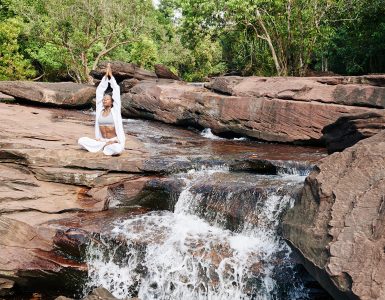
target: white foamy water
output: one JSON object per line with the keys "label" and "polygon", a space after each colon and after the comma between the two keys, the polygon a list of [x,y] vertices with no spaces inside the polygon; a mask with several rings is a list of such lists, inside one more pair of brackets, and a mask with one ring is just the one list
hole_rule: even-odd
{"label": "white foamy water", "polygon": [[300,179],[301,177],[309,175],[309,174],[313,168],[313,166],[312,166],[307,163],[303,163],[295,161],[275,161],[274,163],[278,168],[278,174],[281,175],[289,175],[300,176]]}
{"label": "white foamy water", "polygon": [[[212,224],[194,214],[195,208],[199,205],[202,195],[193,193],[191,189],[197,182],[210,181],[210,177],[219,172],[229,172],[225,167],[189,172],[184,176],[186,187],[179,196],[174,212],[158,211],[130,218],[118,223],[109,235],[104,237],[101,243],[93,243],[88,250],[89,281],[86,287],[103,286],[119,298],[138,296],[141,300],[151,299],[296,299],[304,294],[302,289],[293,287],[292,278],[295,274],[289,272],[286,277],[289,286],[281,287],[285,282],[277,282],[275,274],[284,264],[289,271],[291,267],[288,257],[290,253],[288,246],[277,236],[277,229],[282,211],[292,204],[293,200],[290,196],[272,192],[264,201],[260,210],[258,226],[245,223],[239,232],[233,232]],[[111,240],[120,240],[120,244],[113,244]],[[282,298],[282,289],[286,289]]]}
{"label": "white foamy water", "polygon": [[241,137],[237,138],[233,138],[234,141],[245,141],[249,140],[245,137]]}
{"label": "white foamy water", "polygon": [[210,128],[206,128],[202,130],[201,135],[202,136],[208,139],[215,140],[224,140],[224,139],[220,137],[213,134]]}

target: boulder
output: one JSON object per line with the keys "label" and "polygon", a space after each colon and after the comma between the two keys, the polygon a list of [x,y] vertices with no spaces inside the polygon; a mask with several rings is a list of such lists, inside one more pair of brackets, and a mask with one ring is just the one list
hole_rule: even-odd
{"label": "boulder", "polygon": [[[169,124],[186,125],[201,128],[211,128],[214,134],[248,136],[267,141],[297,143],[318,144],[322,143],[322,129],[326,126],[333,123],[339,118],[347,115],[367,113],[382,113],[381,109],[326,103],[315,101],[302,101],[278,98],[274,96],[274,91],[270,91],[271,96],[267,95],[269,87],[264,88],[265,92],[250,90],[245,88],[246,92],[232,96],[226,95],[239,87],[242,82],[233,88],[228,87],[224,94],[213,93],[199,86],[176,82],[156,81],[142,81],[132,88],[129,93],[122,94],[122,113],[126,116],[139,117],[158,120]],[[225,77],[228,82],[238,82],[237,78]],[[277,82],[275,86],[279,87],[283,84]],[[261,82],[261,88],[266,81]]]}
{"label": "boulder", "polygon": [[[102,287],[97,287],[99,288],[96,288],[88,295],[85,297],[81,299],[83,300],[118,300],[118,298],[114,297],[108,290]],[[74,300],[73,298],[69,298],[64,296],[60,296],[54,299],[57,300]],[[139,300],[139,298],[125,298],[125,300]]]}
{"label": "boulder", "polygon": [[84,273],[86,269],[85,265],[61,257],[52,252],[52,244],[47,236],[35,228],[22,222],[1,216],[0,217],[0,277],[6,279],[13,281],[20,287],[31,286],[37,286],[41,287],[45,285],[49,282],[55,286],[77,285],[71,279],[75,274]]}
{"label": "boulder", "polygon": [[282,227],[284,236],[302,257],[302,261],[306,268],[335,299],[385,299],[385,198],[385,130],[375,135],[362,141],[340,153],[335,153],[321,160],[317,165],[314,171],[307,177],[302,195],[285,217]]}
{"label": "boulder", "polygon": [[317,77],[315,78],[318,82],[332,85],[341,84],[364,84],[376,86],[385,87],[385,75],[383,74],[368,74],[370,75],[354,76],[329,76]]}
{"label": "boulder", "polygon": [[107,290],[104,288],[101,287],[94,289],[89,295],[82,299],[85,300],[117,300],[119,299],[115,297]]}
{"label": "boulder", "polygon": [[136,85],[139,81],[139,80],[135,78],[130,78],[132,79],[126,79],[121,82],[120,82],[119,86],[120,86],[121,93],[125,93],[130,91],[130,89]]}
{"label": "boulder", "polygon": [[0,102],[12,102],[16,99],[15,98],[9,95],[7,95],[3,93],[0,92]]}
{"label": "boulder", "polygon": [[180,80],[180,78],[172,72],[169,68],[164,65],[160,64],[156,64],[155,67],[155,72],[158,78],[168,79],[179,80]]}
{"label": "boulder", "polygon": [[276,99],[312,102],[317,102],[344,105],[385,108],[385,75],[377,77],[376,83],[381,84],[381,86],[368,84],[372,81],[367,81],[360,77],[341,77],[337,78],[333,77],[326,78],[318,77],[238,77],[235,76],[214,78],[206,87],[218,92],[234,96],[266,97]]}
{"label": "boulder", "polygon": [[224,76],[220,77],[217,77],[210,81],[211,82],[206,82],[204,85],[206,88],[216,92],[228,95],[233,95],[234,91],[233,92],[233,88],[243,80],[243,77],[239,76]]}
{"label": "boulder", "polygon": [[49,83],[26,81],[0,81],[0,92],[13,97],[19,100],[30,101],[43,104],[66,107],[83,107],[91,104],[92,99],[95,97],[95,87],[89,85],[70,82]]}
{"label": "boulder", "polygon": [[11,280],[3,278],[0,278],[0,296],[10,296],[14,294],[14,288],[15,282]]}
{"label": "boulder", "polygon": [[348,147],[352,146],[360,140],[374,135],[385,129],[385,112],[381,114],[377,113],[367,113],[356,115],[350,115],[339,118],[336,122],[325,127],[322,131],[323,135],[322,138],[325,142],[327,148],[330,153],[343,150]]}
{"label": "boulder", "polygon": [[[120,61],[110,61],[111,66],[114,77],[119,81],[126,79],[134,78],[139,80],[150,79],[156,79],[157,75],[153,72],[141,68],[137,65],[132,63],[128,63]],[[109,62],[101,62],[96,69],[90,72],[91,76],[97,79],[101,79],[105,75],[107,64]]]}

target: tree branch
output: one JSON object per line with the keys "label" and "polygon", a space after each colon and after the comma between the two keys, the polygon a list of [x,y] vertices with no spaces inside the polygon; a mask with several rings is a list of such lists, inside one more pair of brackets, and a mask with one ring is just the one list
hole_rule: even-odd
{"label": "tree branch", "polygon": [[96,58],[93,65],[92,70],[95,70],[99,62],[100,58],[107,54],[111,51],[118,47],[119,46],[126,44],[127,44],[134,41],[133,39],[129,39],[131,40],[126,40],[118,43],[112,46],[111,47],[100,52]]}

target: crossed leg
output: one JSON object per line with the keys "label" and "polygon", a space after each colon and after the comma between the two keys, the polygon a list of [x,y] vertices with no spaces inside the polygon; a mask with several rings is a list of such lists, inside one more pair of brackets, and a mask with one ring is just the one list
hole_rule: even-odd
{"label": "crossed leg", "polygon": [[103,153],[106,155],[115,155],[120,154],[123,150],[123,149],[122,145],[118,143],[113,143],[115,144],[110,144],[105,146],[103,150]]}
{"label": "crossed leg", "polygon": [[106,143],[107,142],[97,141],[97,140],[86,137],[82,137],[78,139],[78,144],[83,148],[90,152],[94,153],[99,151],[102,150]]}
{"label": "crossed leg", "polygon": [[86,137],[82,137],[78,139],[78,144],[83,148],[90,152],[94,153],[99,151],[103,149],[103,153],[110,156],[119,154],[123,151],[123,147],[121,144],[117,143],[106,145],[106,142],[98,141],[97,140]]}

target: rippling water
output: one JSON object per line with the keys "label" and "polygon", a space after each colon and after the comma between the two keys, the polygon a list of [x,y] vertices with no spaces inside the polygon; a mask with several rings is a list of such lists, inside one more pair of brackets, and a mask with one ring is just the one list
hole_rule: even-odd
{"label": "rippling water", "polygon": [[[212,169],[192,170],[184,174],[177,174],[185,181],[185,187],[178,197],[174,212],[166,211],[156,211],[119,221],[115,225],[113,230],[89,246],[88,251],[89,280],[85,289],[87,291],[95,286],[103,286],[119,298],[138,296],[141,300],[150,299],[302,299],[306,297],[306,292],[294,270],[294,264],[291,260],[289,246],[278,236],[278,228],[282,212],[293,204],[293,192],[304,179],[303,172],[295,172],[294,166],[289,173],[272,176],[236,174],[230,174],[225,166]],[[229,231],[228,220],[234,217],[234,212],[244,220]],[[229,206],[235,203],[241,206],[244,201],[247,210]],[[230,179],[225,178],[231,178],[240,185],[232,186]]]}

